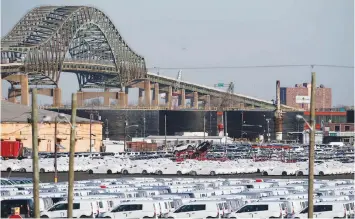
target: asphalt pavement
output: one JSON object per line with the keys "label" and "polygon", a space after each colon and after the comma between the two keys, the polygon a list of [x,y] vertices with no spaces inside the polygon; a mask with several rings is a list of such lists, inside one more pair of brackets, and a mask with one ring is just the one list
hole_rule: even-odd
{"label": "asphalt pavement", "polygon": [[[304,179],[309,176],[262,176],[261,173],[249,174],[228,175],[210,176],[205,176],[175,175],[152,175],[132,174],[128,175],[114,174],[89,174],[85,172],[75,172],[75,181],[82,180],[98,179],[111,178],[122,178],[143,177],[166,178],[260,178],[267,179],[265,178],[278,179]],[[1,177],[17,177],[32,178],[32,173],[8,172],[1,172]],[[316,179],[328,179],[326,180],[335,179],[354,179],[354,174],[347,175],[337,175],[319,176],[315,176]],[[40,173],[40,182],[54,182],[54,173]],[[58,182],[68,181],[68,173],[60,172],[58,175]]]}

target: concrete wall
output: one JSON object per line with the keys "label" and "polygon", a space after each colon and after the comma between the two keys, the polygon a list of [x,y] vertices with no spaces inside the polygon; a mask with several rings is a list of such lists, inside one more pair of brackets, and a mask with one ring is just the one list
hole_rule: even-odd
{"label": "concrete wall", "polygon": [[[17,139],[22,141],[25,147],[32,148],[32,129],[31,124],[25,123],[1,123],[1,140],[15,140]],[[38,124],[39,144],[39,152],[54,152],[54,123],[49,124]],[[84,123],[77,123],[76,136],[76,141],[75,152],[85,152],[89,151],[89,147],[90,137],[89,133],[90,128],[90,124]],[[59,151],[63,152],[68,152],[70,145],[70,125],[61,123],[58,124],[57,141],[66,148]],[[102,123],[92,123],[92,134],[96,135],[91,137],[94,145],[95,151],[99,152],[102,141]]]}

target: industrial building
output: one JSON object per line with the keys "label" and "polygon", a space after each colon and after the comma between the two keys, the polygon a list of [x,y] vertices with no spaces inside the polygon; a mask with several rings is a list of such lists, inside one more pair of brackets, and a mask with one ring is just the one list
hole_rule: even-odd
{"label": "industrial building", "polygon": [[[285,104],[285,105],[306,110],[310,110],[310,105],[311,87],[312,87],[310,83],[304,83],[302,84],[296,84],[295,87],[281,87],[280,91],[281,95],[280,100],[281,100],[281,104]],[[316,88],[316,109],[330,109],[332,106],[332,90],[331,88],[327,88],[323,85],[320,85],[320,86]]]}
{"label": "industrial building", "polygon": [[[11,103],[7,101],[1,101],[1,141],[18,141],[22,142],[24,147],[32,149],[32,142],[31,107],[23,105]],[[40,120],[38,126],[38,143],[40,152],[54,152],[55,124],[55,119],[57,116],[57,124],[56,143],[62,146],[58,148],[60,152],[68,152],[70,144],[70,131],[71,127],[69,123],[71,116],[69,115],[65,115],[67,119],[61,119],[58,117],[59,113],[45,110],[38,109],[38,119]],[[102,124],[100,121],[96,121],[78,117],[76,119],[76,139],[75,152],[85,152],[90,151],[90,126],[91,128],[92,151],[99,151],[102,144]],[[45,121],[42,119],[47,116]]]}

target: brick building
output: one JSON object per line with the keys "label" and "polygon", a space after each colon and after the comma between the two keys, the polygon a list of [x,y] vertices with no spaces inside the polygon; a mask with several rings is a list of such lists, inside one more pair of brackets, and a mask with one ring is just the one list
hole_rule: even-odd
{"label": "brick building", "polygon": [[[304,103],[297,103],[296,101],[296,97],[299,96],[305,96],[310,97],[311,93],[311,84],[309,83],[304,83],[302,84],[296,84],[295,87],[281,87],[280,90],[280,98],[281,104],[284,104],[289,106],[294,107],[302,108],[306,110],[309,110],[310,106],[310,104]],[[316,109],[322,109],[331,108],[332,106],[332,92],[331,88],[326,88],[322,85],[320,85],[316,90]]]}

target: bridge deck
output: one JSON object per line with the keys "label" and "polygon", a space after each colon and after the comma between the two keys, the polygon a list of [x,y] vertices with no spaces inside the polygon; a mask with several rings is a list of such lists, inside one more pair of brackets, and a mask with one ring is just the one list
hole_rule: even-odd
{"label": "bridge deck", "polygon": [[[93,72],[111,74],[116,74],[116,69],[113,64],[105,63],[89,63],[74,61],[68,61],[66,60],[63,64],[62,70],[66,72],[74,71],[75,72],[85,72],[85,71],[93,73]],[[191,91],[195,91],[200,93],[203,95],[209,95],[217,97],[225,96],[228,92],[214,88],[186,81],[180,81],[180,88]],[[272,101],[263,100],[258,98],[248,96],[241,94],[230,94],[237,100],[244,103],[254,105],[263,108],[273,109],[274,107]],[[174,86],[177,81],[175,78],[159,75],[153,73],[147,72],[147,78],[153,82],[168,86]],[[1,64],[1,70],[4,70],[4,72],[13,71],[19,70],[23,65],[22,63],[10,63],[8,64]],[[298,111],[300,110],[291,106],[282,105],[282,109]]]}

